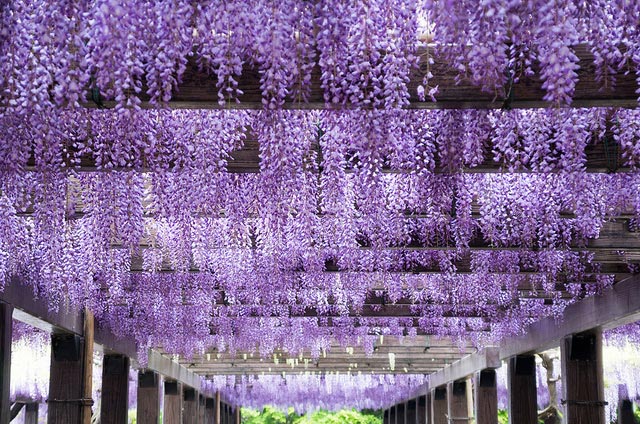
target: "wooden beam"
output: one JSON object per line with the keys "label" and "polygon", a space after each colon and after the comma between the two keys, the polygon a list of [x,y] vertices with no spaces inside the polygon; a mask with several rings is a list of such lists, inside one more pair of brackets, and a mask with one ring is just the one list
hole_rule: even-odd
{"label": "wooden beam", "polygon": [[137,403],[137,424],[157,424],[159,419],[160,411],[160,375],[153,371],[145,371],[141,370],[138,374]]}
{"label": "wooden beam", "polygon": [[129,365],[130,367],[129,358],[121,355],[105,355],[103,359],[102,382],[102,389],[100,411],[100,424],[119,424],[126,423],[128,418],[128,389]]}
{"label": "wooden beam", "polygon": [[602,363],[602,334],[600,329],[595,329],[566,337],[561,345],[561,356],[564,400],[567,424],[605,424],[605,410],[604,383]]}
{"label": "wooden beam", "polygon": [[535,357],[532,355],[524,355],[510,358],[508,364],[508,377],[509,405],[509,424],[537,424],[537,398],[536,375]]}
{"label": "wooden beam", "polygon": [[164,386],[164,400],[163,423],[166,424],[182,424],[182,410],[183,404],[182,383],[175,381],[165,381]]}
{"label": "wooden beam", "polygon": [[468,355],[437,372],[429,376],[428,388],[433,388],[446,385],[447,383],[465,378],[474,374],[477,370],[488,369],[495,369],[501,367],[501,362],[499,356],[499,349],[494,346],[488,346],[474,354]]}
{"label": "wooden beam", "polygon": [[12,334],[12,319],[13,307],[9,304],[0,302],[0,423],[4,424],[9,423],[10,419],[11,404],[10,399],[10,382],[11,360]]}
{"label": "wooden beam", "polygon": [[168,358],[155,350],[151,349],[148,352],[147,370],[153,370],[164,376],[167,380],[174,380],[182,383],[198,391],[201,391],[201,378],[193,372],[176,362]]}
{"label": "wooden beam", "polygon": [[495,424],[497,419],[498,409],[497,386],[497,379],[495,369],[486,369],[474,373],[474,399],[476,424]]}
{"label": "wooden beam", "polygon": [[513,356],[530,352],[538,352],[559,345],[561,340],[566,336],[599,327],[606,329],[636,321],[640,318],[640,275],[636,275],[618,283],[606,290],[602,294],[586,298],[569,306],[565,309],[561,320],[553,317],[546,318],[529,326],[522,336],[510,338],[503,340],[500,346],[500,359],[507,359]]}
{"label": "wooden beam", "polygon": [[[408,85],[410,96],[409,108],[424,109],[469,109],[502,108],[506,100],[502,95],[484,92],[467,78],[458,78],[459,71],[451,67],[448,61],[433,53],[434,47],[431,45],[429,54],[423,49],[418,52],[420,59],[419,67],[411,73]],[[215,77],[199,70],[195,58],[189,58],[186,70],[181,79],[181,84],[173,93],[169,107],[176,109],[215,109],[222,108],[249,109],[264,109],[260,85],[261,70],[245,65],[238,79],[238,88],[244,93],[239,97],[240,103],[228,102],[223,105],[219,104]],[[601,82],[597,80],[597,74],[592,53],[587,45],[578,45],[573,47],[579,61],[577,71],[578,81],[575,88],[571,107],[601,107],[610,106],[637,107],[636,81],[633,73],[615,72],[616,84],[614,89],[603,89]],[[543,82],[537,74],[531,77],[525,76],[513,86],[510,106],[514,108],[529,108],[550,107],[554,105],[542,99],[546,92],[542,87]],[[283,107],[287,109],[322,109],[326,108],[320,77],[322,71],[317,65],[312,69],[308,100],[304,102],[287,100]],[[417,89],[427,71],[427,66],[433,75],[430,84],[438,87],[437,102],[422,102],[417,97]],[[145,94],[141,95],[142,107],[150,107]],[[88,97],[85,107],[97,107]],[[102,104],[103,107],[114,107],[114,102],[107,101]],[[427,65],[427,58],[433,58],[433,63]]]}

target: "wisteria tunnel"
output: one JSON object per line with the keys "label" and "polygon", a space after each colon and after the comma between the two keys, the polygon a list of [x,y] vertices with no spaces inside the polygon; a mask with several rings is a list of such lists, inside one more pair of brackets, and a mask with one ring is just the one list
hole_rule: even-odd
{"label": "wisteria tunnel", "polygon": [[0,424],[125,424],[236,424],[247,421],[240,408],[293,410],[300,414],[345,408],[377,411],[382,424],[440,424],[637,423],[640,385],[640,0],[0,0]]}

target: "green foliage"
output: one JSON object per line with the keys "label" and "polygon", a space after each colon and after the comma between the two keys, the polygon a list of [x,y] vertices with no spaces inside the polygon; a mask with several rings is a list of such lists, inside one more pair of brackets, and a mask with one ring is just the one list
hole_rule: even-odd
{"label": "green foliage", "polygon": [[508,411],[506,410],[499,410],[498,413],[498,424],[508,424]]}
{"label": "green foliage", "polygon": [[299,416],[290,408],[287,414],[269,407],[265,407],[262,411],[258,411],[245,409],[242,410],[242,420],[243,424],[382,424],[381,412],[369,411],[343,410],[336,412],[330,412],[322,410],[313,413]]}

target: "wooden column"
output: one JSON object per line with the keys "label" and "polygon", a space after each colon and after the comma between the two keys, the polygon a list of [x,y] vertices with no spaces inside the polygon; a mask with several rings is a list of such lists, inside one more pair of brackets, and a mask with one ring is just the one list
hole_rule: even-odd
{"label": "wooden column", "polygon": [[38,424],[39,404],[35,402],[26,403],[25,407],[24,424]]}
{"label": "wooden column", "polygon": [[183,415],[182,424],[197,424],[198,413],[197,409],[198,405],[198,395],[194,388],[185,387],[183,390]]}
{"label": "wooden column", "polygon": [[164,386],[164,401],[163,424],[182,424],[182,384],[175,381],[165,381]]}
{"label": "wooden column", "polygon": [[383,412],[383,424],[390,424],[389,421],[389,411],[390,410],[386,409]]}
{"label": "wooden column", "polygon": [[406,412],[405,417],[406,415],[406,424],[417,424],[416,413],[417,415],[416,399],[411,399],[405,403]]}
{"label": "wooden column", "polygon": [[447,414],[448,412],[447,396],[447,392],[446,387],[443,386],[435,388],[431,393],[431,401],[432,405],[431,414],[431,424],[448,424]]}
{"label": "wooden column", "polygon": [[475,397],[474,395],[476,424],[496,424],[497,420],[498,407],[496,376],[496,371],[493,369],[486,369],[474,374],[474,381]]}
{"label": "wooden column", "polygon": [[85,405],[89,409],[93,402],[91,398],[85,398],[84,384],[86,380],[85,371],[89,374],[92,369],[92,354],[90,359],[86,358],[89,349],[85,349],[85,339],[77,335],[66,333],[53,333],[52,340],[48,408],[48,424],[55,424],[61,423],[70,424],[85,424],[83,418]]}
{"label": "wooden column", "polygon": [[205,401],[205,407],[204,418],[203,422],[206,424],[213,424],[215,419],[215,400],[212,398],[206,398]]}
{"label": "wooden column", "polygon": [[621,383],[618,387],[618,410],[617,408],[618,416],[618,424],[638,424],[634,416],[633,410],[633,406],[632,402],[629,398],[627,386]]}
{"label": "wooden column", "polygon": [[425,395],[426,405],[425,411],[426,417],[426,424],[433,424],[432,409],[432,403],[433,399],[432,398],[431,393],[427,393],[426,397]]}
{"label": "wooden column", "polygon": [[391,407],[390,407],[388,411],[389,411],[389,423],[392,424],[396,424],[396,418],[395,409],[395,405]]}
{"label": "wooden column", "polygon": [[160,379],[158,374],[152,371],[139,371],[138,376],[137,401],[137,424],[157,424],[159,419],[160,405]]}
{"label": "wooden column", "polygon": [[564,399],[567,424],[605,424],[604,391],[602,363],[602,343],[600,330],[596,329],[566,337],[561,345],[561,352]]}
{"label": "wooden column", "polygon": [[0,424],[9,423],[10,419],[10,411],[11,407],[10,398],[10,381],[11,359],[12,331],[12,319],[13,307],[8,304],[0,302]]}
{"label": "wooden column", "polygon": [[397,407],[396,420],[397,424],[406,424],[406,404],[404,403],[400,403],[395,407]]}
{"label": "wooden column", "polygon": [[221,408],[221,404],[220,393],[216,392],[214,400],[214,424],[221,424],[221,412],[222,414]]}
{"label": "wooden column", "polygon": [[235,424],[241,424],[241,408],[238,404],[235,409]]}
{"label": "wooden column", "polygon": [[198,416],[198,424],[204,424],[205,422],[205,397],[201,394],[199,395]]}
{"label": "wooden column", "polygon": [[450,422],[470,422],[467,391],[467,379],[463,380],[458,380],[447,384],[448,417]]}
{"label": "wooden column", "polygon": [[416,400],[416,424],[427,424],[427,403],[426,396],[419,396]]}
{"label": "wooden column", "polygon": [[84,341],[83,374],[83,397],[86,401],[82,404],[81,419],[83,424],[91,424],[93,412],[92,407],[94,402],[92,398],[93,394],[92,386],[93,382],[93,365],[94,343],[94,333],[95,329],[94,322],[94,315],[89,309],[85,308],[83,312],[83,336]]}
{"label": "wooden column", "polygon": [[129,358],[122,355],[104,355],[102,377],[102,391],[100,409],[100,424],[126,424],[128,421],[128,394],[129,372],[130,362]]}
{"label": "wooden column", "polygon": [[537,424],[537,395],[536,380],[535,357],[532,355],[520,355],[509,359],[508,366],[509,415],[509,424]]}

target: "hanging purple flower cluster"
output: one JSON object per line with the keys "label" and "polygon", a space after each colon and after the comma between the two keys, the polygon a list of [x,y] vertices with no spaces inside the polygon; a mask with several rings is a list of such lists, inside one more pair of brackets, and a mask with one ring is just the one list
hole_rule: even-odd
{"label": "hanging purple flower cluster", "polygon": [[321,409],[336,411],[344,408],[367,409],[376,409],[393,405],[406,400],[418,389],[426,384],[426,377],[422,375],[379,375],[336,373],[336,374],[319,375],[309,374],[295,375],[227,376],[214,376],[204,382],[204,387],[212,392],[220,391],[222,397],[233,404],[243,405],[243,407],[260,409],[266,404],[285,411],[292,406],[296,413],[301,414]]}
{"label": "hanging purple flower cluster", "polygon": [[[619,216],[634,217],[640,212],[640,181],[634,172],[587,173],[587,151],[615,141],[631,170],[637,166],[637,110],[574,110],[492,111],[208,111],[60,110],[24,115],[6,112],[0,118],[11,129],[0,137],[0,275],[2,283],[19,276],[54,307],[64,300],[91,307],[99,320],[120,334],[134,336],[141,346],[163,346],[171,353],[194,354],[214,345],[221,351],[259,350],[265,356],[281,345],[293,354],[310,347],[317,354],[333,340],[351,344],[358,338],[364,343],[377,334],[410,335],[421,332],[487,344],[519,332],[540,317],[559,314],[568,303],[599,292],[614,281],[598,263],[613,256],[624,262],[625,252],[593,249]],[[237,172],[235,160],[255,148],[254,172]],[[469,173],[485,166],[532,173]]]}
{"label": "hanging purple flower cluster", "polygon": [[239,82],[247,75],[257,78],[264,108],[281,108],[286,101],[307,102],[316,72],[327,104],[337,108],[349,105],[390,109],[407,106],[411,96],[424,97],[426,91],[432,98],[438,89],[427,85],[410,94],[409,78],[419,71],[420,56],[429,64],[424,76],[428,82],[434,55],[452,66],[458,80],[466,79],[499,96],[508,95],[509,87],[521,78],[537,73],[544,82],[545,99],[558,105],[571,103],[577,81],[578,57],[575,50],[583,43],[592,51],[602,86],[609,88],[615,82],[614,73],[629,71],[640,74],[640,34],[635,18],[640,11],[636,2],[605,0],[582,2],[575,0],[537,0],[533,1],[491,0],[479,4],[472,0],[454,2],[442,0],[376,0],[353,2],[326,0],[316,2],[261,0],[208,0],[194,3],[186,0],[134,1],[95,0],[84,2],[11,0],[3,3],[0,12],[0,104],[27,114],[51,106],[76,105],[90,98],[100,105],[105,100],[114,100],[119,108],[138,108],[145,97],[155,106],[165,105],[175,93],[190,62],[214,77],[219,103],[236,102],[243,94]]}

